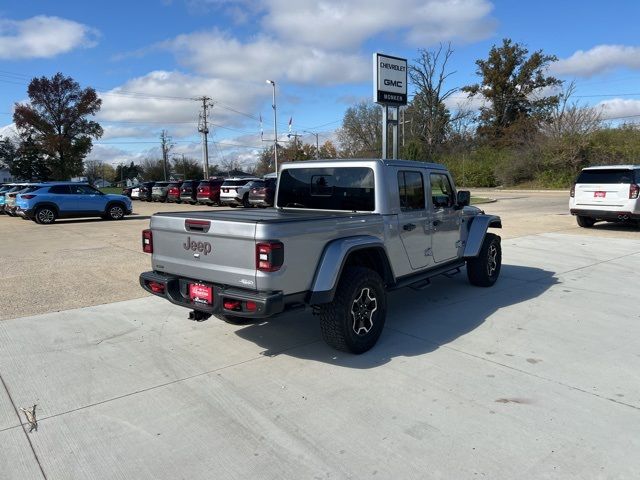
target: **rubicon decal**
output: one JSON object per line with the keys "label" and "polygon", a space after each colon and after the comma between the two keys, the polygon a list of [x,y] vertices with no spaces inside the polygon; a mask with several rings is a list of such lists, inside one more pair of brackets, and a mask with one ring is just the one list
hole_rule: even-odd
{"label": "rubicon decal", "polygon": [[208,255],[212,250],[212,245],[208,242],[199,241],[191,240],[190,235],[186,241],[183,245],[184,250],[190,250],[195,252],[204,253],[204,255]]}

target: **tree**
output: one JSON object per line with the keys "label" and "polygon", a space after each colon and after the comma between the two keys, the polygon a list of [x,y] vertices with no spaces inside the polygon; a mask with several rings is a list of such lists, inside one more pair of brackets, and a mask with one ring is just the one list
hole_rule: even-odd
{"label": "tree", "polygon": [[11,139],[7,138],[0,139],[0,167],[4,167],[8,168],[12,163],[15,159],[17,155],[17,149],[15,143]]}
{"label": "tree", "polygon": [[89,182],[94,182],[101,179],[109,182],[121,180],[118,176],[116,179],[116,171],[113,166],[100,160],[90,160],[85,162],[85,166],[84,175],[88,178]]}
{"label": "tree", "polygon": [[124,180],[138,178],[139,180],[142,176],[143,170],[141,166],[136,164],[132,161],[129,166],[123,164],[119,164],[116,168],[114,174],[113,180],[117,182]]}
{"label": "tree", "polygon": [[83,160],[92,148],[92,139],[100,138],[104,131],[98,123],[87,118],[96,114],[101,106],[101,101],[93,88],[81,89],[79,84],[71,78],[58,73],[51,78],[43,77],[33,79],[28,87],[29,104],[16,103],[12,119],[21,133],[28,131],[32,136],[33,142],[45,157],[53,178],[64,179],[79,175],[83,172]]}
{"label": "tree", "polygon": [[454,94],[459,89],[455,87],[446,89],[445,85],[446,81],[454,72],[446,72],[447,63],[453,52],[449,43],[445,50],[441,43],[438,50],[419,50],[420,57],[416,59],[414,64],[409,66],[409,76],[412,83],[416,88],[416,94],[406,110],[405,120],[408,124],[409,138],[416,137],[422,145],[421,152],[428,158],[432,158],[438,148],[445,140],[449,124],[451,120],[451,114],[444,102]]}
{"label": "tree", "polygon": [[180,158],[174,157],[173,164],[173,170],[176,174],[181,175],[184,180],[191,179],[199,179],[203,177],[203,172],[202,165],[196,160],[192,158],[182,155]]}
{"label": "tree", "polygon": [[34,141],[31,134],[21,139],[13,160],[8,162],[11,175],[17,178],[30,181],[41,180],[48,180],[51,174],[44,157],[40,151],[38,146]]}
{"label": "tree", "polygon": [[476,60],[477,69],[476,74],[482,78],[480,83],[467,86],[461,89],[472,96],[481,95],[488,101],[487,105],[481,108],[479,134],[494,142],[517,143],[519,139],[537,130],[539,123],[548,120],[551,111],[559,102],[559,95],[546,95],[549,91],[561,85],[563,81],[551,76],[546,76],[549,65],[558,59],[553,55],[546,55],[540,50],[528,56],[529,50],[510,39],[504,39],[500,47],[492,46],[487,60]]}
{"label": "tree", "polygon": [[337,131],[337,135],[341,148],[341,155],[348,158],[363,157],[379,157],[382,149],[382,109],[377,105],[363,101],[353,106],[348,108],[344,115],[342,127]]}
{"label": "tree", "polygon": [[[164,169],[163,160],[161,159],[145,158],[142,162],[141,166],[144,180],[149,181],[159,181],[164,179]],[[167,172],[168,174],[171,172]]]}
{"label": "tree", "polygon": [[338,153],[336,148],[334,144],[329,139],[320,146],[319,151],[319,157],[322,159],[334,159],[338,157]]}

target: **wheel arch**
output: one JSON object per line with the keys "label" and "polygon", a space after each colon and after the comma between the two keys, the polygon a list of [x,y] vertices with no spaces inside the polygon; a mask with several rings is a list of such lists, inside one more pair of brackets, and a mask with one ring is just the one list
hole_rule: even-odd
{"label": "wheel arch", "polygon": [[488,228],[502,228],[502,223],[500,217],[493,215],[478,214],[470,220],[469,231],[463,255],[464,258],[473,258],[478,256],[482,247]]}
{"label": "wheel arch", "polygon": [[316,305],[330,302],[334,299],[336,288],[346,266],[358,266],[368,268],[379,274],[385,284],[393,283],[394,275],[383,242],[378,238],[371,236],[357,236],[334,240],[327,245],[324,250],[314,276],[308,300],[309,304]]}
{"label": "wheel arch", "polygon": [[60,215],[60,210],[58,206],[58,205],[53,202],[49,201],[42,201],[35,204],[32,210],[33,210],[34,214],[39,209],[44,207],[48,207],[53,209],[57,217],[58,216]]}

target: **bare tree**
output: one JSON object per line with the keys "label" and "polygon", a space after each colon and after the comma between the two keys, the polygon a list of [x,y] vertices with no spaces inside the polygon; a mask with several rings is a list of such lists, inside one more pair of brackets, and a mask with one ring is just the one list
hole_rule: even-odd
{"label": "bare tree", "polygon": [[451,114],[445,104],[446,100],[458,91],[458,87],[446,88],[445,84],[447,79],[456,72],[447,72],[447,64],[453,52],[450,42],[446,47],[441,44],[437,50],[419,50],[420,55],[409,68],[409,76],[411,81],[416,88],[416,94],[407,111],[409,130],[411,136],[419,139],[423,146],[424,153],[431,158],[439,145],[444,141],[449,124],[452,119]]}
{"label": "bare tree", "polygon": [[602,117],[601,110],[570,101],[576,90],[575,81],[571,81],[560,95],[560,101],[551,114],[550,122],[543,125],[543,132],[552,138],[558,138],[568,135],[572,136],[577,135],[581,136],[588,135],[598,130],[602,125]]}

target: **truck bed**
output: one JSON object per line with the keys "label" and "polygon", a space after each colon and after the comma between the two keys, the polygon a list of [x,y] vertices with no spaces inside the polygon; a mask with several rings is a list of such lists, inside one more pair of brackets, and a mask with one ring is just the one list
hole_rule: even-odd
{"label": "truck bed", "polygon": [[336,219],[354,217],[378,216],[380,214],[351,212],[332,212],[312,210],[307,211],[293,210],[269,209],[246,209],[242,210],[193,211],[173,212],[159,212],[155,214],[156,216],[169,217],[176,217],[182,219],[188,218],[192,219],[213,220],[231,222],[240,222],[260,224],[272,224]]}

